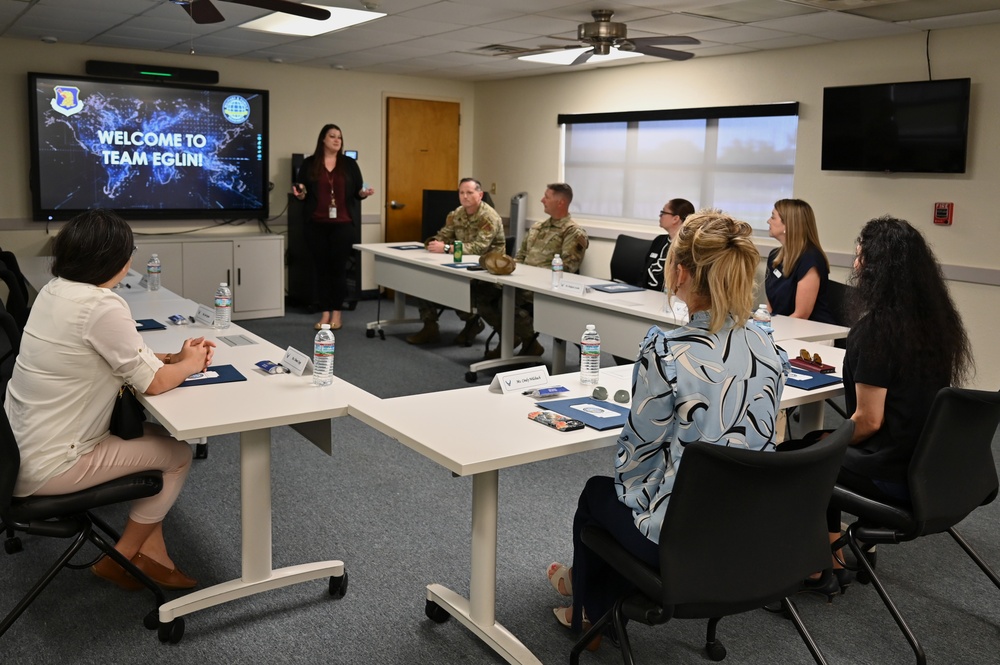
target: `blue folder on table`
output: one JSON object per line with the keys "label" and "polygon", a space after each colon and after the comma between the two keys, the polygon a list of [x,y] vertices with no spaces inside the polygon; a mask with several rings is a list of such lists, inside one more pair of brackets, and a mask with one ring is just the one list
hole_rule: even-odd
{"label": "blue folder on table", "polygon": [[786,381],[786,385],[797,388],[807,390],[812,390],[817,388],[842,382],[842,378],[826,374],[809,371],[793,367]]}
{"label": "blue folder on table", "polygon": [[[239,372],[233,365],[212,365],[205,372],[215,372],[218,376],[203,378],[189,378],[180,384],[180,387],[205,385],[230,382],[247,381],[246,377]],[[192,375],[193,377],[198,375]]]}
{"label": "blue folder on table", "polygon": [[563,415],[580,420],[590,427],[599,431],[620,428],[625,424],[629,411],[629,407],[610,401],[597,400],[590,397],[579,397],[553,401],[547,401],[536,403],[540,408],[550,410]]}
{"label": "blue folder on table", "polygon": [[591,289],[607,293],[619,293],[643,291],[644,288],[624,283],[610,283],[606,284],[589,285]]}
{"label": "blue folder on table", "polygon": [[142,332],[154,330],[162,330],[167,329],[165,325],[153,319],[140,319],[135,321],[137,331]]}
{"label": "blue folder on table", "polygon": [[412,250],[425,249],[424,244],[407,244],[403,245],[391,246],[392,249],[403,250]]}

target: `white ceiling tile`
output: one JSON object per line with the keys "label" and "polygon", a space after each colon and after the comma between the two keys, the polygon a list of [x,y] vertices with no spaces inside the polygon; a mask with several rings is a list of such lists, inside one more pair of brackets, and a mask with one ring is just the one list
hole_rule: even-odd
{"label": "white ceiling tile", "polygon": [[727,44],[736,44],[788,37],[789,33],[749,26],[739,26],[697,33],[697,38]]}
{"label": "white ceiling tile", "polygon": [[798,33],[827,38],[843,40],[914,33],[914,29],[873,19],[837,12],[824,12],[815,14],[761,21],[753,24],[758,27],[793,33]]}
{"label": "white ceiling tile", "polygon": [[421,7],[398,14],[399,16],[416,18],[424,20],[457,23],[470,26],[483,24],[516,17],[518,12],[497,8],[497,3],[492,3],[487,6],[478,6],[454,2],[444,1]]}
{"label": "white ceiling tile", "polygon": [[491,23],[486,26],[492,29],[507,30],[513,32],[535,35],[548,35],[562,33],[568,33],[575,34],[578,24],[574,22],[536,14]]}
{"label": "white ceiling tile", "polygon": [[678,13],[659,16],[654,18],[636,21],[629,23],[629,31],[638,30],[667,35],[689,34],[702,31],[721,29],[740,25],[732,22]]}
{"label": "white ceiling tile", "polygon": [[460,29],[467,26],[461,24],[426,20],[414,18],[395,16],[387,16],[378,20],[377,25],[373,24],[373,28],[389,33],[411,36],[427,36]]}

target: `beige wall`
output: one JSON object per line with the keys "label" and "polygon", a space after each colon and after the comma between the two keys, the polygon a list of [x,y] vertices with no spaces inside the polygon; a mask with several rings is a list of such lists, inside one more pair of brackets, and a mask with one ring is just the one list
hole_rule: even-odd
{"label": "beige wall", "polygon": [[[545,183],[560,179],[560,130],[556,120],[558,114],[799,101],[800,111],[794,194],[809,201],[817,212],[823,246],[831,252],[853,253],[853,241],[865,220],[887,212],[910,220],[924,232],[943,264],[995,269],[1000,237],[1000,222],[997,218],[997,185],[1000,181],[1000,124],[992,121],[1000,104],[1000,71],[993,65],[1000,60],[1000,25],[932,32],[929,43],[933,78],[972,77],[971,145],[966,175],[890,175],[823,172],[819,169],[823,86],[926,79],[925,35],[842,43],[758,53],[603,69],[476,84],[475,174],[485,182],[497,182],[496,202],[503,215],[512,193],[529,191],[529,219],[542,216],[539,200]],[[979,369],[974,385],[995,390],[1000,386],[1000,361],[994,337],[1000,302],[1000,287],[951,281],[950,286],[971,334]],[[596,239],[582,272],[606,277],[612,241]],[[955,226],[935,227],[930,221],[935,201],[955,202]],[[663,198],[691,197],[663,183]],[[997,281],[993,270],[985,278]]]}

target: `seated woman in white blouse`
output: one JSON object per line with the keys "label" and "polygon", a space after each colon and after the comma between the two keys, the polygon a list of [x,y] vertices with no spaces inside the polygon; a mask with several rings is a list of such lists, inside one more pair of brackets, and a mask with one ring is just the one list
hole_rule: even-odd
{"label": "seated woman in white blouse", "polygon": [[[158,394],[178,386],[188,375],[205,370],[212,358],[215,344],[203,338],[187,339],[178,353],[156,354],[145,345],[126,302],[111,290],[128,272],[135,249],[131,228],[112,211],[96,210],[80,214],[66,225],[53,242],[52,280],[42,288],[28,318],[4,406],[20,449],[21,461],[14,496],[67,494],[145,470],[163,470],[163,490],[157,495],[133,502],[125,529],[115,548],[164,588],[192,588],[197,582],[179,571],[167,552],[161,522],[179,494],[191,465],[191,446],[165,435],[162,429],[146,423],[144,436],[125,441],[109,432],[111,414],[119,388],[126,382],[145,394]],[[91,568],[95,574],[129,590],[141,588],[139,583],[107,556]]]}

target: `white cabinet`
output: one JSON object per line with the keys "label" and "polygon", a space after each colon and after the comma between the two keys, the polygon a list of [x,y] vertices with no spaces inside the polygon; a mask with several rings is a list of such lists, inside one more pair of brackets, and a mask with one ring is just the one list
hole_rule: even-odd
{"label": "white cabinet", "polygon": [[233,320],[284,316],[284,238],[280,235],[255,235],[251,236],[136,236],[135,241],[138,251],[132,267],[142,273],[145,263],[153,252],[157,252],[162,264],[161,281],[164,287],[196,302],[210,304],[215,290],[221,282],[227,282],[232,287],[234,300]]}

